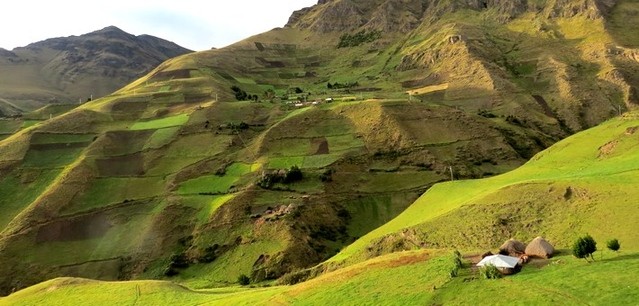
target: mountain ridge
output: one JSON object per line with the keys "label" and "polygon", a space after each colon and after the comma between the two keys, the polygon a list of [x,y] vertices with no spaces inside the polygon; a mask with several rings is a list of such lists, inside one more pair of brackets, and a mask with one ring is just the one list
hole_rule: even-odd
{"label": "mountain ridge", "polygon": [[516,17],[526,12],[540,13],[549,18],[563,17],[568,18],[578,15],[584,15],[591,19],[601,18],[607,15],[619,0],[582,0],[578,1],[564,0],[553,0],[530,2],[526,0],[473,0],[469,1],[453,0],[440,1],[436,0],[384,0],[368,1],[346,0],[320,0],[316,5],[299,10],[293,13],[285,26],[321,32],[352,31],[357,29],[391,31],[406,33],[412,30],[424,21],[431,23],[444,14],[459,10],[468,9],[477,11],[491,10],[496,12],[495,18],[503,22]]}
{"label": "mountain ridge", "polygon": [[9,50],[0,51],[0,69],[11,72],[2,77],[0,88],[0,97],[24,108],[25,112],[52,103],[73,103],[106,95],[125,85],[142,74],[147,72],[165,60],[191,51],[165,40],[147,35],[136,36],[125,32],[113,26],[78,36],[52,38]]}

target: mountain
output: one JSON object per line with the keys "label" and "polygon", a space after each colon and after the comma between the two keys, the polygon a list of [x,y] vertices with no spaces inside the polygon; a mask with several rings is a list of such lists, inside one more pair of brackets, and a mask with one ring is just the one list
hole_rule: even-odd
{"label": "mountain", "polygon": [[[513,235],[530,238],[546,225],[564,248],[579,230],[595,230],[594,222],[574,227],[572,232],[542,221],[546,218],[559,222],[565,213],[548,203],[569,186],[555,186],[548,198],[529,191],[499,193],[493,198],[483,198],[482,190],[506,187],[526,179],[518,177],[472,188],[448,188],[461,183],[431,186],[449,180],[491,177],[517,168],[557,141],[636,108],[639,68],[635,14],[639,9],[636,1],[374,1],[324,1],[293,14],[287,26],[257,35],[225,48],[183,55],[169,60],[117,92],[60,114],[42,111],[27,126],[5,119],[6,138],[0,142],[0,245],[1,273],[12,276],[0,281],[4,293],[59,276],[85,277],[105,280],[166,279],[194,289],[233,285],[243,273],[255,284],[292,275],[300,279],[409,247],[477,250]],[[602,215],[576,206],[584,220],[595,220]],[[451,202],[429,197],[430,193],[460,200]],[[538,215],[520,207],[540,207]],[[616,218],[622,229],[628,228],[626,219]],[[477,235],[462,227],[467,220]],[[546,164],[559,172],[562,166]]]}
{"label": "mountain", "polygon": [[50,103],[76,103],[80,100],[83,102],[92,97],[98,98],[111,93],[151,70],[165,60],[191,51],[170,42],[148,35],[133,36],[115,27],[111,26],[98,31],[78,36],[49,39],[10,51],[0,49],[0,86],[0,98],[14,106],[10,109],[0,107],[0,115],[8,116],[20,112],[30,111]]}

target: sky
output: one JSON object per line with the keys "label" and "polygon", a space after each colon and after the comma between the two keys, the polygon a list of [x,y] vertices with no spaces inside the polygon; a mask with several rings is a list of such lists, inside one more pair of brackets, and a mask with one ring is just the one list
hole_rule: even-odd
{"label": "sky", "polygon": [[113,25],[129,33],[137,35],[144,34],[156,36],[176,43],[186,48],[198,51],[223,47],[253,35],[284,26],[293,11],[316,4],[317,0],[162,0],[151,1],[129,0],[88,1],[76,0],[15,0],[3,2],[0,12],[0,47],[9,50],[49,38],[84,34]]}

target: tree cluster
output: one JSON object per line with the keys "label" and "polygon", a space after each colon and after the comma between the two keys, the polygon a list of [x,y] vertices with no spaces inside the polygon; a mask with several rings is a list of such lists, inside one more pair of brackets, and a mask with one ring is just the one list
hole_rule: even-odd
{"label": "tree cluster", "polygon": [[298,166],[293,166],[287,170],[277,170],[268,173],[264,173],[260,179],[257,183],[257,185],[265,189],[269,189],[273,187],[274,184],[279,183],[287,184],[302,180],[303,178],[303,174],[301,170]]}
{"label": "tree cluster", "polygon": [[252,100],[257,102],[259,98],[257,95],[253,95],[249,94],[243,90],[239,87],[235,85],[231,87],[232,92],[233,91],[235,98],[239,101],[245,101]]}
{"label": "tree cluster", "polygon": [[359,84],[356,80],[355,82],[351,82],[341,83],[337,82],[333,83],[328,82],[327,84],[327,88],[330,89],[336,89],[351,88],[359,86]]}
{"label": "tree cluster", "polygon": [[380,38],[381,38],[381,31],[375,31],[367,32],[363,30],[359,32],[354,34],[349,34],[347,33],[342,35],[338,44],[337,48],[355,47],[360,45],[366,43],[372,42]]}

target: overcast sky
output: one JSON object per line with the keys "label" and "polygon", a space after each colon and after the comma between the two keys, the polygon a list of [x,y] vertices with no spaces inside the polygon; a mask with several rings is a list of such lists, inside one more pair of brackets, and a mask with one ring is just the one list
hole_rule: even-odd
{"label": "overcast sky", "polygon": [[293,11],[316,4],[318,0],[158,0],[154,1],[126,0],[93,1],[85,0],[13,0],[2,2],[0,13],[0,47],[8,50],[49,38],[84,34],[112,25],[135,35],[148,34],[172,41],[182,46],[196,51],[222,47],[252,35],[267,31],[273,28],[284,26]]}

